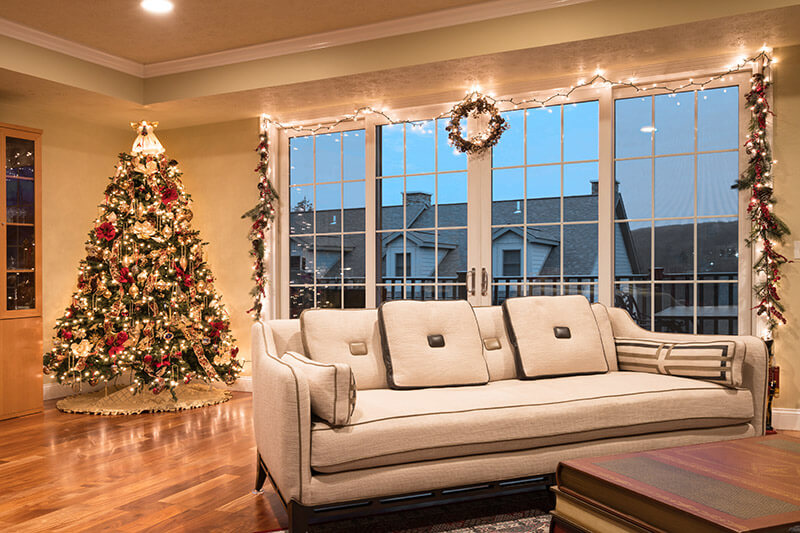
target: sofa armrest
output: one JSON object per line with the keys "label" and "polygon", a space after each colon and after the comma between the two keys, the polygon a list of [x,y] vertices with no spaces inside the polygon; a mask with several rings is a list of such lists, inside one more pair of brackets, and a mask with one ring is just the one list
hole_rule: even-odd
{"label": "sofa armrest", "polygon": [[615,337],[628,337],[632,338],[685,341],[722,340],[740,340],[745,346],[745,356],[742,369],[742,386],[750,390],[753,398],[754,412],[753,425],[758,435],[764,435],[766,427],[766,420],[768,365],[768,352],[765,344],[760,338],[753,336],[713,335],[702,335],[671,333],[653,332],[639,327],[624,309],[610,307],[608,310],[613,332]]}
{"label": "sofa armrest", "polygon": [[281,360],[269,349],[274,347],[268,327],[259,321],[254,324],[251,330],[252,342],[253,382],[253,410],[255,437],[258,451],[284,502],[288,504],[290,500],[301,502],[311,480],[310,463],[310,440],[311,414],[309,389],[306,377]]}

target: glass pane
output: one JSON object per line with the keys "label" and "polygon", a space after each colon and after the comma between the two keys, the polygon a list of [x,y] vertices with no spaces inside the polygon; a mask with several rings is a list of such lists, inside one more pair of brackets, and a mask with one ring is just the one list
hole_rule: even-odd
{"label": "glass pane", "polygon": [[433,209],[431,209],[432,204],[435,200],[436,181],[434,175],[424,175],[422,176],[410,176],[406,178],[406,227],[428,228],[435,226],[435,214]]}
{"label": "glass pane", "polygon": [[698,242],[698,279],[709,279],[703,277],[701,273],[716,273],[710,279],[736,279],[738,274],[738,218],[717,218],[715,219],[699,219],[697,228]]}
{"label": "glass pane", "polygon": [[331,235],[329,236],[316,236],[316,252],[315,256],[316,276],[316,284],[324,283],[329,284],[341,282],[342,252],[342,235]]}
{"label": "glass pane", "polygon": [[315,229],[316,233],[328,233],[341,232],[342,183],[339,183],[330,184],[316,185],[316,224]]}
{"label": "glass pane", "polygon": [[7,206],[7,223],[27,223],[31,224],[35,222],[34,199],[34,182],[29,180],[14,179],[10,178],[6,180]]}
{"label": "glass pane", "polygon": [[693,285],[689,283],[654,284],[654,295],[655,331],[683,333],[693,333]]}
{"label": "glass pane", "polygon": [[343,167],[345,180],[363,180],[365,177],[365,137],[364,130],[356,130],[342,133],[343,150]]}
{"label": "glass pane", "polygon": [[[523,269],[524,254],[523,251],[523,235],[526,229],[522,226],[511,227],[495,228],[492,232],[492,283],[501,283],[518,282],[524,274]],[[514,252],[518,258],[518,268],[514,269],[509,263],[513,258]]]}
{"label": "glass pane", "polygon": [[313,233],[314,229],[314,212],[313,201],[314,195],[313,186],[306,186],[302,187],[290,187],[290,234],[300,234]]}
{"label": "glass pane", "polygon": [[309,309],[314,307],[314,288],[296,287],[289,287],[290,311],[290,318],[298,318],[303,309]]}
{"label": "glass pane", "polygon": [[290,283],[295,284],[312,284],[314,281],[314,258],[313,237],[290,237]]}
{"label": "glass pane", "polygon": [[366,290],[364,286],[358,286],[354,287],[350,286],[344,286],[344,297],[343,308],[365,308],[365,296]]}
{"label": "glass pane", "polygon": [[614,253],[615,257],[615,280],[620,281],[629,281],[650,279],[651,239],[651,226],[649,221],[615,223]]}
{"label": "glass pane", "polygon": [[435,134],[433,121],[422,121],[420,122],[411,122],[406,124],[406,174],[412,174],[426,173],[435,171]]}
{"label": "glass pane", "polygon": [[386,286],[379,286],[377,289],[377,303],[380,304],[381,302],[388,301],[404,299],[404,285],[388,285]]}
{"label": "glass pane", "polygon": [[561,249],[560,245],[561,239],[560,225],[528,226],[526,233],[526,271],[528,279],[534,281],[543,281],[548,278],[558,281],[561,272],[560,257]]}
{"label": "glass pane", "polygon": [[526,110],[527,120],[527,165],[561,162],[561,106],[550,106],[546,107],[533,108]]}
{"label": "glass pane", "polygon": [[327,134],[321,134],[316,136],[316,167],[315,171],[317,183],[322,182],[339,181],[342,179],[341,172],[341,133],[329,133]]}
{"label": "glass pane", "polygon": [[733,87],[705,90],[698,93],[698,151],[705,151],[735,149],[739,147],[739,133],[738,120],[739,106],[738,87]]}
{"label": "glass pane", "polygon": [[655,217],[677,217],[694,215],[694,156],[675,156],[673,157],[664,157],[655,159]]}
{"label": "glass pane", "polygon": [[439,300],[467,300],[467,291],[465,285],[439,285],[437,288],[437,294],[436,298]]}
{"label": "glass pane", "polygon": [[652,97],[637,97],[628,99],[620,99],[615,101],[615,158],[623,158],[648,156],[652,154],[653,121],[652,116]]}
{"label": "glass pane", "polygon": [[[437,170],[440,172],[458,170],[466,170],[467,166],[467,158],[466,154],[460,152],[450,145],[448,137],[449,132],[445,128],[449,123],[449,119],[437,119]],[[465,123],[462,120],[462,129]]]}
{"label": "glass pane", "polygon": [[563,294],[568,295],[583,295],[592,303],[596,302],[598,298],[598,288],[597,284],[567,284],[563,286]]}
{"label": "glass pane", "polygon": [[615,285],[614,307],[625,309],[636,323],[641,327],[648,330],[651,330],[651,295],[650,284],[635,284],[624,283]]}
{"label": "glass pane", "polygon": [[35,268],[35,235],[33,227],[23,226],[7,226],[7,269],[11,270],[20,269],[31,269]]}
{"label": "glass pane", "polygon": [[501,117],[505,118],[510,127],[503,134],[500,141],[492,150],[492,166],[497,167],[516,166],[524,164],[524,110],[517,110],[501,113]]}
{"label": "glass pane", "polygon": [[529,285],[527,289],[527,296],[554,296],[561,295],[561,286],[557,283],[552,283],[548,284],[543,284]]}
{"label": "glass pane", "polygon": [[442,227],[467,226],[467,196],[468,194],[467,173],[439,174],[437,182],[438,226]]}
{"label": "glass pane", "polygon": [[381,154],[380,170],[379,175],[384,176],[391,176],[402,175],[404,170],[404,145],[403,138],[404,124],[399,124],[385,125],[379,127]]}
{"label": "glass pane", "polygon": [[564,181],[563,185],[564,205],[564,221],[598,221],[598,163],[564,164]]}
{"label": "glass pane", "polygon": [[694,106],[695,92],[690,92],[660,95],[655,97],[655,151],[656,155],[683,153],[694,151],[695,142],[694,135]]}
{"label": "glass pane", "polygon": [[621,219],[652,218],[652,159],[638,159],[615,162],[615,176],[618,194],[615,207],[615,219]]}
{"label": "glass pane", "polygon": [[466,284],[467,258],[467,229],[459,230],[439,230],[438,235],[438,240],[436,252],[436,259],[438,266],[438,282]]}
{"label": "glass pane", "polygon": [[524,294],[524,284],[498,284],[496,285],[492,285],[492,305],[501,305],[506,299],[525,295]]}
{"label": "glass pane", "polygon": [[342,287],[338,286],[324,287],[325,286],[316,288],[316,307],[321,308],[342,308]]}
{"label": "glass pane", "polygon": [[598,224],[586,224],[564,225],[563,230],[564,237],[563,268],[565,282],[588,282],[597,281],[598,269]]}
{"label": "glass pane", "polygon": [[524,205],[524,168],[497,170],[492,171],[492,225],[523,223]]}
{"label": "glass pane", "polygon": [[365,234],[348,234],[343,236],[343,278],[345,284],[363,284],[365,281]]}
{"label": "glass pane", "polygon": [[557,222],[561,220],[561,165],[551,165],[553,166],[530,167],[526,169],[527,177],[527,223]]}
{"label": "glass pane", "polygon": [[403,233],[397,232],[381,234],[381,269],[382,281],[385,283],[401,283],[405,274],[405,251]]}
{"label": "glass pane", "polygon": [[8,137],[6,139],[6,177],[18,177],[35,178],[35,142],[31,140]]}
{"label": "glass pane", "polygon": [[654,230],[655,274],[655,279],[661,279],[661,274],[666,279],[692,279],[694,267],[694,227],[692,219],[684,219],[680,220],[656,221]]}
{"label": "glass pane", "polygon": [[563,106],[564,120],[564,134],[563,145],[564,161],[581,161],[598,159],[599,127],[599,104],[596,100],[591,102],[574,103]]}
{"label": "glass pane", "polygon": [[406,288],[406,299],[413,300],[427,301],[435,299],[436,291],[436,286],[432,285],[408,285]]}
{"label": "glass pane", "polygon": [[697,207],[699,216],[714,215],[729,215],[737,213],[738,191],[731,187],[736,181],[738,177],[738,152],[727,152],[725,153],[703,154],[698,155]]}
{"label": "glass pane", "polygon": [[404,223],[403,207],[404,185],[404,181],[402,177],[397,178],[386,178],[377,180],[378,195],[381,199],[380,218],[378,225],[379,229],[399,229],[403,227]]}
{"label": "glass pane", "polygon": [[345,232],[359,231],[363,231],[365,227],[365,181],[358,181],[356,182],[345,182],[343,185],[343,228]]}
{"label": "glass pane", "polygon": [[[434,270],[436,262],[435,247],[436,231],[410,231],[406,233],[405,266],[405,273],[408,283],[434,283]],[[400,273],[400,266],[403,262],[403,252],[397,248],[391,248],[394,258],[396,275]],[[394,244],[399,246],[399,241]]]}
{"label": "glass pane", "polygon": [[313,182],[314,163],[313,152],[313,145],[314,141],[313,136],[303,136],[290,138],[290,185],[308,184]]}
{"label": "glass pane", "polygon": [[738,288],[737,283],[699,283],[697,286],[698,298],[697,321],[697,333],[706,334],[738,335]]}
{"label": "glass pane", "polygon": [[35,273],[7,273],[7,310],[32,309],[35,307]]}

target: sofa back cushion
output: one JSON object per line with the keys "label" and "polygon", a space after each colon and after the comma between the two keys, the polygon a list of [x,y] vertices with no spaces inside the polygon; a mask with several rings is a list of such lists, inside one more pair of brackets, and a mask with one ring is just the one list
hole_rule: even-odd
{"label": "sofa back cushion", "polygon": [[486,384],[489,379],[489,374],[484,356],[481,337],[476,317],[471,305],[465,301],[428,301],[398,300],[383,303],[379,309],[379,318],[383,339],[383,352],[389,386],[396,389],[427,387]]}
{"label": "sofa back cushion", "polygon": [[311,360],[329,364],[338,363],[347,364],[353,371],[358,388],[362,390],[382,388],[387,388],[386,371],[384,366],[377,311],[373,309],[306,309],[301,313],[300,320],[305,355]]}
{"label": "sofa back cushion", "polygon": [[508,299],[502,304],[512,342],[515,346],[520,375],[529,378],[537,378],[580,374],[603,373],[609,371],[599,326],[588,300],[580,295],[564,296],[534,296]]}
{"label": "sofa back cushion", "polygon": [[737,340],[691,341],[665,341],[654,339],[628,338],[615,338],[619,369],[625,371],[633,371],[655,373],[706,380],[733,388],[740,387],[742,383],[742,368],[745,352],[744,344]]}
{"label": "sofa back cushion", "polygon": [[608,308],[603,303],[592,303],[591,308],[599,328],[607,363],[609,367],[609,371],[614,371],[618,370],[617,354],[615,344],[613,330],[609,315]]}
{"label": "sofa back cushion", "polygon": [[489,370],[490,382],[517,378],[517,370],[514,350],[508,337],[502,309],[499,305],[489,307],[474,307],[483,344],[483,353]]}

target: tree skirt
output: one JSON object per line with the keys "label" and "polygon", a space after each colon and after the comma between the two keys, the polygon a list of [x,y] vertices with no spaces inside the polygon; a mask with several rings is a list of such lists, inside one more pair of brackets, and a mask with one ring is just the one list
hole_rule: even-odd
{"label": "tree skirt", "polygon": [[148,412],[164,412],[190,409],[223,403],[231,398],[231,392],[206,385],[193,383],[186,385],[180,385],[175,389],[176,401],[168,391],[164,391],[157,395],[148,390],[132,393],[129,387],[124,387],[113,392],[102,390],[86,394],[73,395],[58,401],[55,406],[63,412],[72,413],[81,413],[101,415],[117,415],[138,414]]}

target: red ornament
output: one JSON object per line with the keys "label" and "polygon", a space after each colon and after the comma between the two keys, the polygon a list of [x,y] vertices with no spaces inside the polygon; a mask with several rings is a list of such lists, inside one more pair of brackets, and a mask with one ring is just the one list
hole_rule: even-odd
{"label": "red ornament", "polygon": [[227,326],[224,322],[220,321],[216,321],[211,323],[213,330],[210,335],[213,338],[218,338],[221,336],[221,332],[227,330]]}
{"label": "red ornament", "polygon": [[116,236],[116,229],[113,224],[109,222],[105,222],[97,227],[96,228],[96,234],[99,239],[105,240],[111,242]]}
{"label": "red ornament", "polygon": [[164,205],[168,206],[174,201],[178,199],[178,193],[177,189],[173,187],[164,186],[160,188],[161,201]]}
{"label": "red ornament", "polygon": [[71,340],[73,337],[73,333],[69,330],[62,329],[60,332],[60,336],[64,339],[67,340]]}
{"label": "red ornament", "polygon": [[119,282],[124,284],[127,283],[133,283],[134,279],[129,270],[128,267],[122,267],[120,270],[120,275],[118,279]]}
{"label": "red ornament", "polygon": [[121,353],[124,349],[124,343],[128,340],[129,336],[125,331],[117,333],[116,337],[111,337],[106,339],[106,345],[110,347],[109,351],[109,355],[113,356]]}
{"label": "red ornament", "polygon": [[143,357],[143,361],[147,364],[150,364],[152,361],[152,356],[148,354]]}

